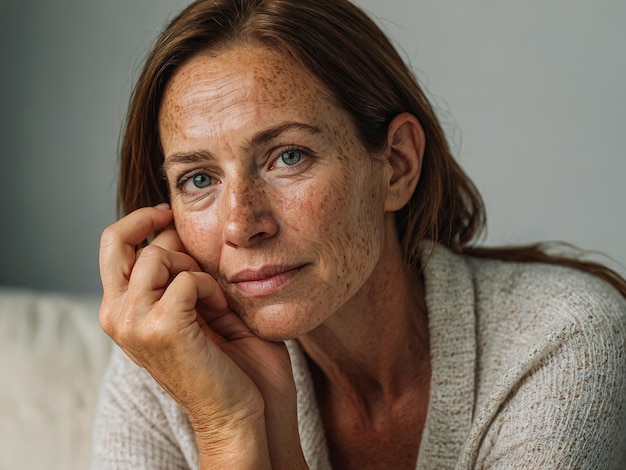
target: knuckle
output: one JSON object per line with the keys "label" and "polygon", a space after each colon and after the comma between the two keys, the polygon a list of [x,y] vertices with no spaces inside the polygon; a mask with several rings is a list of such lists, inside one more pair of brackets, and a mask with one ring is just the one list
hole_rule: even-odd
{"label": "knuckle", "polygon": [[193,273],[189,271],[180,271],[182,272],[178,273],[176,277],[180,280],[178,281],[184,284],[188,284],[195,283],[195,277]]}
{"label": "knuckle", "polygon": [[99,320],[101,327],[105,333],[113,339],[116,343],[121,344],[125,343],[132,334],[131,332],[133,328],[134,320],[134,315],[132,315],[132,308],[129,309],[128,302],[128,298],[123,303],[119,301],[103,301],[99,313]]}
{"label": "knuckle", "polygon": [[141,251],[140,257],[150,258],[154,258],[161,257],[164,251],[163,249],[153,244],[152,244],[145,246]]}
{"label": "knuckle", "polygon": [[116,325],[117,335],[120,340],[128,344],[149,345],[159,341],[161,337],[167,337],[168,335],[165,326],[158,320],[164,316],[160,314],[160,309],[158,304],[146,309],[142,308],[131,301],[127,301],[122,313]]}
{"label": "knuckle", "polygon": [[99,313],[99,323],[102,330],[111,338],[116,341],[118,334],[118,322],[115,320],[119,317],[118,307],[117,309],[114,302],[107,301],[103,301],[100,308]]}
{"label": "knuckle", "polygon": [[127,297],[123,299],[118,298],[103,300],[99,312],[99,320],[102,330],[126,353],[134,356],[134,361],[142,366],[146,362],[146,358],[157,355],[174,346],[170,322],[159,305],[155,304],[148,308],[132,298]]}
{"label": "knuckle", "polygon": [[115,243],[119,240],[119,234],[114,225],[111,225],[106,227],[103,231],[101,235],[100,242],[101,248],[105,248],[109,247]]}
{"label": "knuckle", "polygon": [[138,338],[138,333],[134,319],[132,315],[124,315],[117,321],[114,328],[115,332],[113,338],[118,344],[122,345],[130,345],[136,343]]}
{"label": "knuckle", "polygon": [[112,337],[114,332],[113,329],[113,324],[111,312],[105,308],[101,308],[99,312],[99,323],[102,329],[108,336]]}

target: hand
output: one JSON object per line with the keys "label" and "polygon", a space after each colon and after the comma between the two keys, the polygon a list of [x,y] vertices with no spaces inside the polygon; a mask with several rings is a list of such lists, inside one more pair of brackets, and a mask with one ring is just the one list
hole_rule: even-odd
{"label": "hand", "polygon": [[[254,335],[229,306],[215,279],[202,271],[194,259],[187,254],[175,230],[166,227],[172,222],[172,212],[167,205],[137,210],[104,230],[101,241],[100,266],[104,293],[100,313],[100,321],[103,329],[135,363],[146,369],[173,398],[187,415],[194,429],[202,460],[226,465],[226,459],[245,454],[243,447],[255,446],[255,452],[249,455],[256,467],[264,460],[263,451],[272,453],[272,463],[284,461],[286,444],[297,435],[297,419],[295,415],[295,390],[288,355],[284,344],[265,341]],[[153,242],[137,253],[134,249],[152,233],[162,230]]]}

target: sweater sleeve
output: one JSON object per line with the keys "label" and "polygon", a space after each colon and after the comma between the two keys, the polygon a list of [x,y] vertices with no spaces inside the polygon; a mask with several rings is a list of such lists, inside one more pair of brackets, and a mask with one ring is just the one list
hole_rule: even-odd
{"label": "sweater sleeve", "polygon": [[549,314],[555,318],[560,317],[559,327],[548,332],[532,347],[521,353],[517,361],[497,383],[477,413],[474,435],[469,438],[474,444],[475,452],[462,468],[612,469],[625,468],[626,460],[626,302],[611,291],[607,296],[596,295],[578,298],[575,305],[555,302]]}
{"label": "sweater sleeve", "polygon": [[181,469],[197,468],[197,456],[193,436],[185,417],[174,402],[143,369],[139,368],[119,350],[115,347],[100,393],[93,433],[92,470],[117,469]]}

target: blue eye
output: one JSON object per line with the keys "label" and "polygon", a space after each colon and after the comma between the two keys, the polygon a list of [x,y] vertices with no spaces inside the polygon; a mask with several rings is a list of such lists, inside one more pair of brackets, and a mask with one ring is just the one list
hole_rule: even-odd
{"label": "blue eye", "polygon": [[277,164],[283,164],[287,166],[291,166],[295,165],[301,161],[302,155],[302,151],[295,149],[284,151],[284,152],[280,154]]}
{"label": "blue eye", "polygon": [[202,189],[207,187],[211,185],[212,183],[212,177],[204,173],[200,173],[193,176],[192,181],[193,185],[197,188]]}
{"label": "blue eye", "polygon": [[186,180],[189,182],[185,186],[188,184],[192,184],[194,188],[188,187],[188,191],[192,191],[194,189],[203,189],[213,184],[213,180],[210,176],[205,173],[199,173]]}
{"label": "blue eye", "polygon": [[211,175],[204,170],[199,169],[180,176],[177,188],[180,194],[186,196],[197,196],[211,193],[212,187],[219,183],[219,181],[214,179]]}

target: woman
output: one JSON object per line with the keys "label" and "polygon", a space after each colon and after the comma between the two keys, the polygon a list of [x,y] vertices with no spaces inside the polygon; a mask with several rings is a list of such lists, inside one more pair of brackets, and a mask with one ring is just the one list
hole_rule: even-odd
{"label": "woman", "polygon": [[470,247],[484,222],[483,204],[473,185],[452,158],[437,118],[414,79],[381,31],[358,9],[344,0],[200,0],[187,7],[164,31],[147,60],[131,102],[123,144],[120,177],[120,203],[124,217],[103,232],[100,257],[104,295],[100,314],[102,327],[119,344],[104,385],[95,426],[94,468],[477,468],[487,467],[576,468],[617,468],[626,458],[626,281],[602,266],[546,255],[539,246],[494,250]]}

